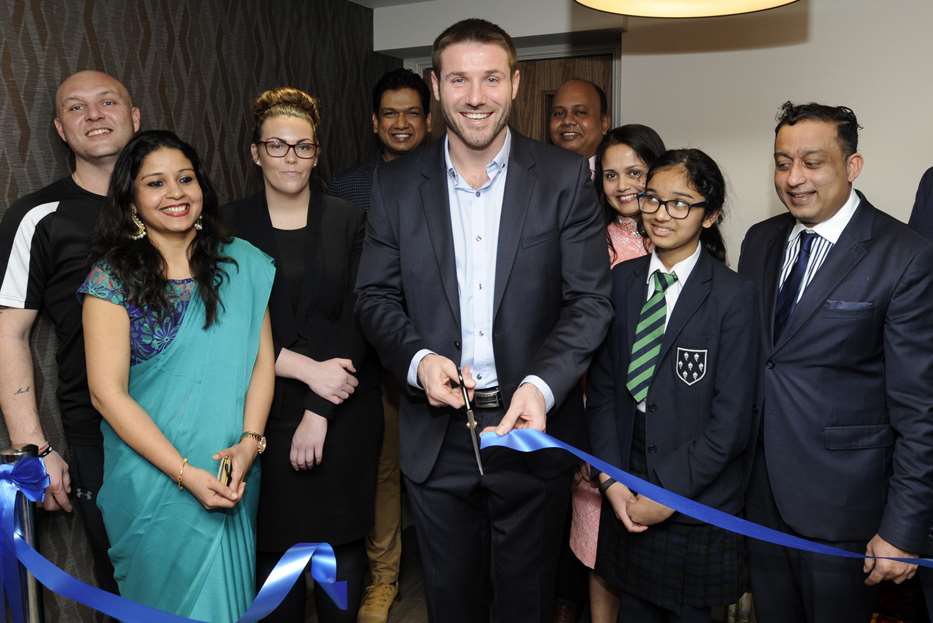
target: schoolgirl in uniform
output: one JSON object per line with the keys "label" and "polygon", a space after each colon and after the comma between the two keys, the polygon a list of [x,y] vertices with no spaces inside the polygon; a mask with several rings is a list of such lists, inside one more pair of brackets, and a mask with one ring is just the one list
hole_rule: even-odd
{"label": "schoolgirl in uniform", "polygon": [[[653,245],[652,254],[621,263],[613,271],[613,299],[616,315],[608,336],[593,362],[589,377],[587,413],[593,451],[599,457],[671,491],[733,514],[741,511],[754,445],[758,320],[753,285],[725,266],[725,248],[717,225],[722,219],[726,185],[717,164],[701,150],[686,149],[666,151],[648,172],[645,192],[638,197],[643,225]],[[741,537],[684,517],[601,474],[599,478],[604,497],[597,549],[596,573],[620,594],[620,622],[709,622],[711,607],[735,602],[746,587],[745,547]]]}

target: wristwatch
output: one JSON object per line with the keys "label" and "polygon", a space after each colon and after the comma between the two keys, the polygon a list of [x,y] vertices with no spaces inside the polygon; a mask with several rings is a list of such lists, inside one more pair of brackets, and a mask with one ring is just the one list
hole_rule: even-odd
{"label": "wristwatch", "polygon": [[244,431],[240,437],[240,441],[247,437],[254,439],[257,443],[257,453],[262,454],[266,448],[267,443],[265,436],[258,433],[248,431]]}

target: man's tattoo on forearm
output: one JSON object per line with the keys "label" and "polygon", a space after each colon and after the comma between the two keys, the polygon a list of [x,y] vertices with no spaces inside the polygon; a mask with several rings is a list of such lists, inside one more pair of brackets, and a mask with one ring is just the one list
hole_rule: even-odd
{"label": "man's tattoo on forearm", "polygon": [[14,393],[14,395],[20,395],[25,394],[30,392],[31,388],[30,386],[25,386],[17,389]]}

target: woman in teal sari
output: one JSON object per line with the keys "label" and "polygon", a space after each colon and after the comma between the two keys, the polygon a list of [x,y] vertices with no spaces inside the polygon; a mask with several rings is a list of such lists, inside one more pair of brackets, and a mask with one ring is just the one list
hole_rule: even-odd
{"label": "woman in teal sari", "polygon": [[[250,605],[254,591],[255,546],[254,525],[259,492],[259,465],[252,464],[265,445],[264,430],[274,388],[273,346],[266,308],[275,270],[269,257],[248,243],[228,236],[219,221],[217,199],[193,149],[170,132],[152,131],[140,133],[122,151],[114,168],[107,205],[100,216],[94,251],[96,262],[80,291],[85,295],[83,315],[89,386],[93,403],[104,417],[104,480],[98,499],[111,545],[110,554],[121,593],[131,600],[185,616],[214,622],[233,621]],[[216,478],[219,459],[229,458],[233,474],[228,486]]]}

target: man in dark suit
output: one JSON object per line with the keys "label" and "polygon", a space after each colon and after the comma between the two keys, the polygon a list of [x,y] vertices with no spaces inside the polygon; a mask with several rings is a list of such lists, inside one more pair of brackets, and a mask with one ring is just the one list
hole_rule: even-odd
{"label": "man in dark suit", "polygon": [[[775,138],[775,189],[789,211],[751,227],[743,243],[739,271],[757,282],[761,301],[763,369],[760,403],[761,431],[747,502],[748,518],[773,528],[872,556],[911,557],[922,549],[933,514],[933,319],[933,248],[903,224],[872,206],[852,185],[864,163],[857,150],[858,122],[851,109],[812,104],[794,106],[788,101],[781,110]],[[863,561],[810,554],[751,541],[750,554],[752,585],[758,621],[862,622],[870,619],[876,585],[883,580],[901,582],[915,574],[916,566],[897,561],[868,558]]]}
{"label": "man in dark suit", "polygon": [[931,167],[924,174],[919,184],[914,205],[909,220],[909,226],[930,240],[933,240],[933,167]]}
{"label": "man in dark suit", "polygon": [[363,328],[389,370],[409,389],[401,397],[401,463],[413,508],[423,566],[429,618],[433,621],[459,622],[489,621],[489,590],[495,621],[549,621],[554,592],[554,572],[574,462],[559,454],[528,456],[498,448],[481,453],[485,475],[480,475],[464,413],[457,368],[462,367],[480,429],[494,427],[500,435],[518,427],[545,430],[575,445],[585,440],[579,380],[608,327],[611,310],[603,224],[585,161],[575,154],[525,139],[506,127],[519,82],[515,50],[508,33],[484,20],[470,19],[451,26],[435,40],[433,90],[440,103],[448,130],[446,138],[415,156],[384,165],[376,173],[366,241],[359,272],[357,311]]}

